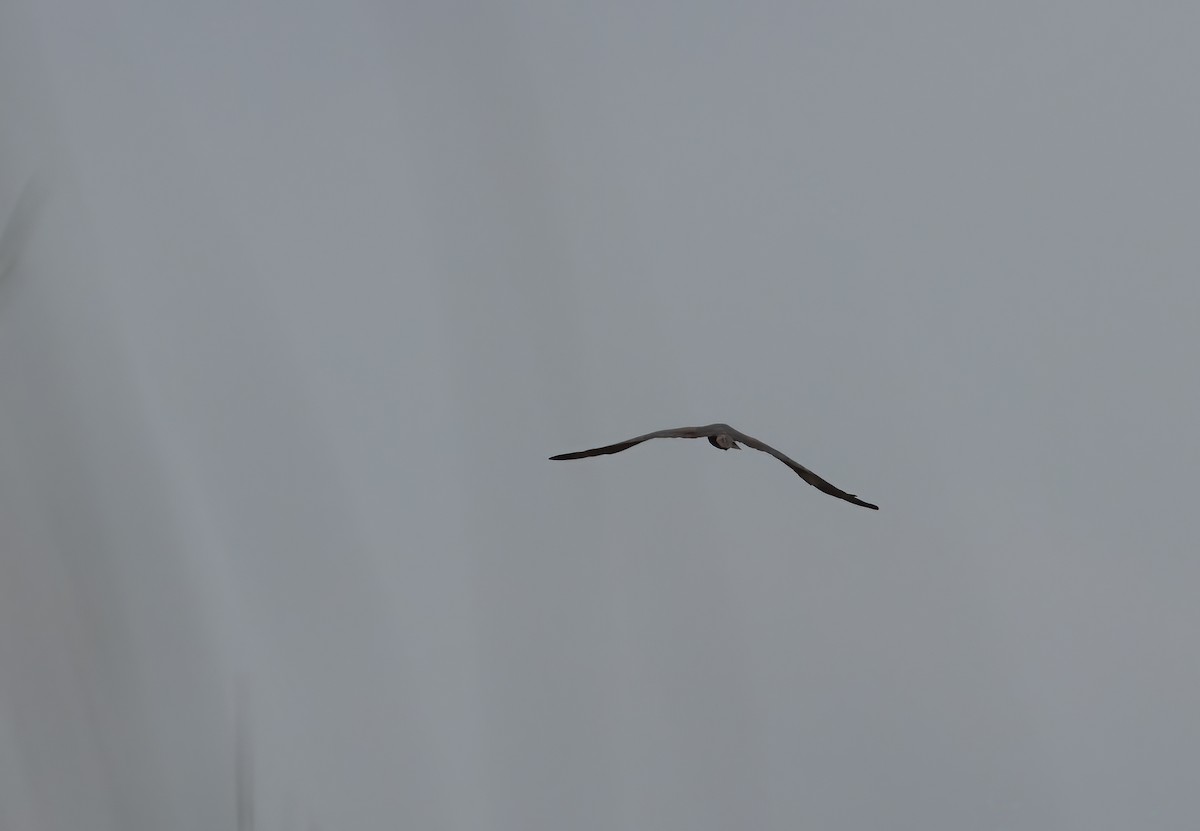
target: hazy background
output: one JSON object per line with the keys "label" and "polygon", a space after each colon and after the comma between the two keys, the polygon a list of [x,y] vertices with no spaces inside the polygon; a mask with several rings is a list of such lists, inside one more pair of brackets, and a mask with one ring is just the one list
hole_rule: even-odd
{"label": "hazy background", "polygon": [[[234,829],[235,713],[243,708],[258,829],[1194,829],[1200,826],[1200,437],[1200,5],[1098,2],[705,4],[203,2],[10,0],[0,5],[0,780],[3,829]],[[662,428],[723,420],[762,438],[882,509],[875,514],[822,495],[763,453],[718,454],[702,442],[654,442],[615,457],[553,464],[546,457]]]}

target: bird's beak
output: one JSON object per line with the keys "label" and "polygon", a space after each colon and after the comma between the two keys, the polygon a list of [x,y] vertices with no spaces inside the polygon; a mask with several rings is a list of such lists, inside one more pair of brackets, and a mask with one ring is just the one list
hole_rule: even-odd
{"label": "bird's beak", "polygon": [[742,449],[740,445],[733,441],[731,449]]}

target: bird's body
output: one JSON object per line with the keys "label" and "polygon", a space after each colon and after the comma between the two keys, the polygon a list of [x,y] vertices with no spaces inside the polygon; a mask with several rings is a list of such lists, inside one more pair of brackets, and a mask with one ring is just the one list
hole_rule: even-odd
{"label": "bird's body", "polygon": [[738,442],[745,446],[770,454],[788,466],[810,485],[830,495],[863,507],[878,510],[878,506],[860,500],[854,495],[843,491],[772,447],[723,423],[717,423],[699,427],[686,427],[657,431],[607,446],[553,456],[550,460],[569,460],[617,453],[653,438],[706,438],[711,445],[719,449],[740,449]]}

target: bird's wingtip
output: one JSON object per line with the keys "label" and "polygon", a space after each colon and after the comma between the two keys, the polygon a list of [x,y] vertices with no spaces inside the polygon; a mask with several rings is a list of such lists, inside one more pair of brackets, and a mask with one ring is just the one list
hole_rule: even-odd
{"label": "bird's wingtip", "polygon": [[878,506],[871,503],[868,503],[852,494],[846,494],[841,498],[843,498],[855,505],[856,505],[874,510],[879,510]]}

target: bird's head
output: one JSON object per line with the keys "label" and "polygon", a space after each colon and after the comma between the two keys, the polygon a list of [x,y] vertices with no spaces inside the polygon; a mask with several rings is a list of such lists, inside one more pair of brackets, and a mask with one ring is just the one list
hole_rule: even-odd
{"label": "bird's head", "polygon": [[732,449],[741,449],[739,445],[727,434],[721,433],[714,436],[709,436],[708,440],[711,445],[719,449],[725,450]]}

